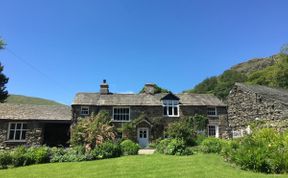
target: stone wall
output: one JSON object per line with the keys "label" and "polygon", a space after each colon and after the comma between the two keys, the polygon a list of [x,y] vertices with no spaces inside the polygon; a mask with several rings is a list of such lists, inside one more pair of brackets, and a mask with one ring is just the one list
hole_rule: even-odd
{"label": "stone wall", "polygon": [[252,122],[256,120],[264,121],[278,127],[282,125],[281,127],[287,127],[287,125],[285,124],[288,117],[288,106],[276,100],[273,100],[273,98],[262,95],[260,95],[249,90],[246,90],[236,85],[231,91],[228,97],[228,119],[229,125],[233,132],[235,136],[242,136],[244,131],[246,133],[248,125]]}
{"label": "stone wall", "polygon": [[[7,135],[9,122],[8,120],[0,120],[0,149],[7,149],[20,145],[26,145],[30,146],[35,145],[41,145],[43,140],[43,133],[42,135],[43,128],[43,124],[39,122],[35,121],[30,121],[26,122],[27,124],[26,140],[25,142],[18,142],[12,141],[14,142],[7,140],[8,133]],[[13,122],[23,122],[21,121],[10,121]]]}

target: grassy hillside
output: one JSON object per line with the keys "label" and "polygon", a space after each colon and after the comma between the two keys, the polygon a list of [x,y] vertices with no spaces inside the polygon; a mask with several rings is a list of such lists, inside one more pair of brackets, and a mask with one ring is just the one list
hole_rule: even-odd
{"label": "grassy hillside", "polygon": [[20,95],[15,95],[11,94],[7,99],[7,103],[24,104],[28,104],[45,105],[61,105],[61,104],[54,101],[41,98],[33,97],[24,96]]}
{"label": "grassy hillside", "polygon": [[225,100],[235,82],[240,82],[253,84],[266,85],[266,86],[284,88],[288,89],[288,55],[282,53],[266,58],[253,59],[243,63],[234,66],[228,70],[227,70],[222,74],[218,76],[214,76],[206,79],[194,87],[193,89],[184,92],[199,93],[211,93],[224,100]]}
{"label": "grassy hillside", "polygon": [[0,177],[7,178],[75,178],[95,178],[99,177],[135,178],[153,177],[178,178],[186,177],[205,178],[263,178],[274,177],[281,178],[288,177],[288,175],[269,175],[240,170],[239,168],[235,168],[224,162],[219,155],[209,154],[204,155],[200,154],[189,156],[170,156],[153,154],[155,155],[148,155],[126,156],[113,159],[99,160],[86,162],[59,163],[36,165],[4,170],[0,170]]}

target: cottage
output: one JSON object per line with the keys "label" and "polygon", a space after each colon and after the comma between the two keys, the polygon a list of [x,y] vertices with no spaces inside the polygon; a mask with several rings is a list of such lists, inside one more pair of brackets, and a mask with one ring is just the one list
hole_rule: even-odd
{"label": "cottage", "polygon": [[137,119],[137,126],[135,132],[135,140],[137,140],[142,147],[147,147],[151,141],[160,137],[165,137],[165,129],[168,123],[179,120],[181,117],[192,116],[199,114],[209,117],[209,123],[207,127],[208,136],[221,137],[223,133],[225,133],[227,124],[226,105],[220,101],[217,97],[207,94],[191,94],[185,93],[181,94],[165,93],[155,93],[156,89],[154,84],[146,84],[144,88],[144,93],[138,94],[123,94],[111,93],[109,90],[109,86],[104,79],[104,81],[100,86],[100,93],[77,93],[72,104],[73,121],[77,122],[78,117],[90,116],[92,112],[96,114],[101,111],[107,111],[111,116],[111,121],[116,127],[120,127],[124,123],[130,122]]}
{"label": "cottage", "polygon": [[227,100],[228,104],[228,121],[233,133],[233,137],[238,137],[243,136],[246,132],[250,132],[249,126],[254,120],[262,121],[270,127],[275,127],[279,129],[286,129],[288,126],[288,92],[287,90],[271,88],[269,87],[257,85],[249,85],[240,83],[236,83],[232,90],[231,90]]}
{"label": "cottage", "polygon": [[69,130],[72,116],[70,107],[66,106],[51,105],[41,105],[19,104],[0,104],[0,148],[8,148],[13,147],[19,145],[38,145],[45,144],[49,146],[60,146],[58,145],[66,146],[69,139]]}

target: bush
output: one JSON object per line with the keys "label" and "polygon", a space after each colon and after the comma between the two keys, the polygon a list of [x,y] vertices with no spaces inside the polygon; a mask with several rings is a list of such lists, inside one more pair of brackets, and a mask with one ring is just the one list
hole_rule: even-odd
{"label": "bush", "polygon": [[108,112],[101,111],[96,115],[92,114],[92,115],[86,118],[80,118],[75,126],[72,128],[71,133],[71,137],[70,141],[72,146],[84,145],[90,148],[90,149],[94,149],[97,145],[101,144],[104,142],[114,140],[116,136],[116,133],[113,125],[111,125],[110,121],[111,119]]}
{"label": "bush", "polygon": [[197,146],[201,145],[201,143],[208,137],[206,135],[202,134],[197,134],[196,138],[195,143]]}
{"label": "bush", "polygon": [[140,148],[140,146],[132,141],[130,140],[125,140],[120,143],[122,144],[120,144],[123,155],[137,155]]}
{"label": "bush", "polygon": [[84,146],[75,146],[77,147],[65,148],[67,149],[61,148],[57,148],[55,147],[51,148],[51,153],[50,162],[76,162],[93,160],[94,159],[92,155],[89,153],[85,153],[85,149]]}
{"label": "bush", "polygon": [[220,153],[222,149],[223,141],[220,139],[212,137],[207,137],[209,138],[204,139],[200,145],[200,150],[204,153]]}
{"label": "bush", "polygon": [[288,133],[281,134],[276,131],[272,129],[266,129],[262,129],[255,132],[251,135],[246,136],[236,141],[231,141],[228,145],[224,146],[222,152],[225,157],[230,161],[234,163],[244,169],[247,169],[259,172],[270,173],[281,173],[288,172]]}
{"label": "bush", "polygon": [[107,141],[109,142],[105,142],[100,145],[97,146],[92,152],[93,157],[97,159],[101,159],[110,158],[120,157],[121,155],[122,154],[120,145],[117,143],[111,142],[113,141]]}
{"label": "bush", "polygon": [[29,147],[31,148],[27,149],[26,154],[29,158],[30,157],[32,162],[31,163],[35,164],[44,163],[48,163],[50,160],[50,152],[49,148],[45,146],[40,146],[42,147]]}
{"label": "bush", "polygon": [[9,151],[0,151],[0,168],[7,168],[9,164],[10,166],[12,163],[12,159],[11,155]]}
{"label": "bush", "polygon": [[187,148],[183,140],[179,139],[165,139],[161,141],[160,142],[157,146],[156,149],[158,153],[170,155],[189,155],[193,154],[192,150],[189,148]]}
{"label": "bush", "polygon": [[191,146],[195,145],[196,132],[194,131],[193,127],[190,123],[188,119],[182,119],[182,120],[172,123],[170,123],[167,130],[167,135],[168,133],[169,137],[176,139],[181,139],[186,143],[184,144],[189,145]]}
{"label": "bush", "polygon": [[15,167],[23,166],[33,164],[34,162],[31,155],[29,154],[25,154],[27,153],[27,149],[23,146],[20,146],[16,148],[12,151],[11,155],[12,157],[12,165]]}

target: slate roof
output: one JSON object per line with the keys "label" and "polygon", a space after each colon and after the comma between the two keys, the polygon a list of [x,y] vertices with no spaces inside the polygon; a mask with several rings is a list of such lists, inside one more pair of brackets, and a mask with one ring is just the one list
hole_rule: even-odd
{"label": "slate roof", "polygon": [[[77,93],[72,104],[73,105],[85,105],[108,106],[162,106],[161,98],[165,97],[169,93],[153,94],[155,95],[148,94],[142,93],[144,94],[116,94],[102,95],[98,93]],[[196,94],[185,93],[181,94],[175,94],[180,100],[180,104],[186,106],[227,106],[223,102],[213,95],[205,94]]]}
{"label": "slate roof", "polygon": [[247,90],[258,94],[263,96],[267,98],[270,98],[274,100],[277,100],[283,103],[288,104],[288,90],[282,89],[273,88],[265,86],[257,85],[251,85],[240,83],[236,83],[235,85],[245,90]]}
{"label": "slate roof", "polygon": [[69,121],[72,119],[71,108],[67,106],[57,105],[41,105],[21,104],[13,104],[3,103],[5,104],[0,104],[0,119],[3,120],[35,120],[56,121]]}

